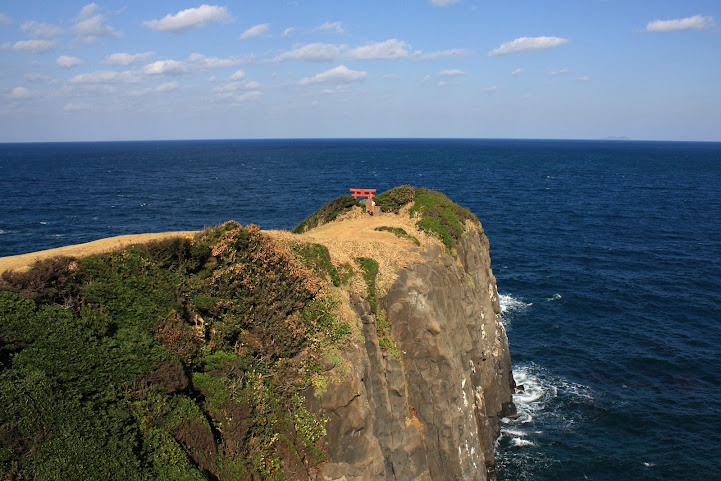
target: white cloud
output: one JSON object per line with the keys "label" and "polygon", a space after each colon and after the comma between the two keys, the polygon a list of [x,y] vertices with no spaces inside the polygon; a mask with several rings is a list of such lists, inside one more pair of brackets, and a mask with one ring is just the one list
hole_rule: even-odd
{"label": "white cloud", "polygon": [[213,90],[218,93],[235,92],[239,90],[258,90],[261,86],[258,82],[254,81],[235,81],[233,82],[229,82],[223,85],[217,87]]}
{"label": "white cloud", "polygon": [[121,71],[123,72],[104,70],[103,70],[77,75],[70,79],[70,83],[80,84],[103,83],[135,83],[141,80],[140,76],[131,71]]}
{"label": "white cloud", "polygon": [[282,36],[286,38],[290,37],[292,34],[296,29],[295,27],[290,27],[288,28],[287,28],[283,31]]}
{"label": "white cloud", "polygon": [[518,68],[514,70],[511,73],[512,76],[516,76],[523,72],[523,68]]}
{"label": "white cloud", "polygon": [[509,42],[504,43],[487,54],[490,56],[495,56],[546,49],[557,47],[568,42],[568,39],[557,37],[550,37],[542,36],[540,37],[521,37]]}
{"label": "white cloud", "polygon": [[463,71],[458,69],[454,69],[452,70],[444,70],[440,71],[438,75],[440,76],[447,77],[452,77],[466,75],[466,72]]}
{"label": "white cloud", "polygon": [[50,80],[50,77],[46,75],[37,73],[26,73],[28,74],[24,74],[24,79],[29,82],[45,82]]}
{"label": "white cloud", "polygon": [[498,91],[498,87],[496,86],[492,86],[483,89],[483,92],[490,94],[495,93]]}
{"label": "white cloud", "polygon": [[143,67],[143,72],[152,75],[160,74],[169,75],[179,75],[191,72],[190,66],[185,62],[170,59],[172,60],[161,60],[148,64]]}
{"label": "white cloud", "polygon": [[437,83],[438,87],[453,86],[460,85],[460,82],[456,81],[441,80]]}
{"label": "white cloud", "polygon": [[22,40],[24,41],[19,41],[13,44],[8,42],[0,45],[0,50],[12,50],[25,53],[33,53],[37,54],[46,52],[52,49],[56,44],[56,42],[48,40]]}
{"label": "white cloud", "polygon": [[0,24],[9,25],[13,23],[13,19],[1,13],[0,14]]}
{"label": "white cloud", "polygon": [[651,21],[647,25],[644,31],[651,32],[665,32],[683,30],[702,30],[711,28],[715,26],[714,17],[698,15],[694,16],[680,19],[660,20]]}
{"label": "white cloud", "polygon": [[188,61],[192,63],[195,68],[202,70],[218,68],[228,68],[237,66],[243,63],[243,60],[233,57],[229,57],[224,59],[212,57],[207,57],[201,54],[193,53],[188,57]]}
{"label": "white cloud", "polygon": [[244,78],[245,78],[245,72],[242,70],[238,70],[230,76],[230,79],[235,80],[240,80]]}
{"label": "white cloud", "polygon": [[24,87],[16,87],[9,93],[9,97],[15,99],[21,99],[28,98],[32,96],[32,92],[28,89]]}
{"label": "white cloud", "polygon": [[339,58],[347,47],[344,45],[339,45],[319,43],[311,43],[284,53],[276,57],[274,61],[296,60],[300,60],[312,62],[328,62],[333,61]]}
{"label": "white cloud", "polygon": [[224,59],[209,57],[196,53],[192,53],[185,62],[171,59],[167,60],[161,60],[148,64],[143,67],[143,73],[151,75],[163,74],[166,75],[179,75],[193,73],[218,68],[228,68],[237,66],[243,63],[242,60],[232,57]]}
{"label": "white cloud", "polygon": [[473,52],[469,50],[465,49],[450,49],[448,50],[433,52],[426,54],[419,52],[414,53],[414,58],[418,60],[437,60],[441,58],[450,57],[463,57],[468,56],[473,54]]}
{"label": "white cloud", "polygon": [[342,22],[338,21],[330,23],[326,21],[321,25],[314,30],[327,32],[331,32],[339,34],[343,34],[344,30],[342,26]]}
{"label": "white cloud", "polygon": [[367,76],[366,71],[355,71],[350,69],[343,65],[341,65],[311,77],[306,77],[299,82],[300,85],[305,85],[322,83],[341,84],[346,84],[365,80]]}
{"label": "white cloud", "polygon": [[134,54],[124,53],[115,53],[108,55],[102,63],[108,65],[115,65],[126,66],[146,61],[153,57],[156,54],[153,52],[147,52]]}
{"label": "white cloud", "polygon": [[99,8],[97,4],[91,3],[82,8],[80,13],[75,20],[76,22],[69,30],[81,40],[87,43],[94,43],[100,37],[120,37],[120,33],[108,25],[103,24],[106,19],[105,15],[98,13]]}
{"label": "white cloud", "polygon": [[175,33],[182,33],[193,29],[207,26],[213,23],[219,22],[230,21],[231,17],[226,7],[203,4],[196,8],[191,8],[179,11],[175,14],[169,14],[159,20],[154,20],[144,21],[143,25],[153,30]]}
{"label": "white cloud", "polygon": [[347,58],[356,59],[368,60],[375,59],[391,59],[404,58],[410,55],[409,49],[410,45],[406,42],[395,39],[391,39],[381,42],[373,42],[361,47],[355,48],[346,53]]}
{"label": "white cloud", "polygon": [[55,37],[63,34],[64,30],[60,27],[35,21],[29,21],[24,23],[20,27],[22,31],[27,33],[33,37],[46,39]]}
{"label": "white cloud", "polygon": [[583,75],[585,76],[577,77],[576,80],[584,82],[586,82],[590,80],[590,77],[587,75]]}
{"label": "white cloud", "polygon": [[559,75],[564,74],[569,72],[569,69],[567,68],[563,68],[557,71],[551,70],[553,71],[549,71],[549,75]]}
{"label": "white cloud", "polygon": [[149,88],[137,89],[127,92],[127,95],[134,97],[137,97],[153,93],[160,93],[169,92],[175,90],[179,87],[179,83],[175,81],[171,82],[167,82],[159,85],[155,87]]}
{"label": "white cloud", "polygon": [[445,7],[459,2],[461,0],[430,0],[431,4],[438,7]]}
{"label": "white cloud", "polygon": [[56,59],[56,64],[61,67],[66,68],[72,68],[80,65],[84,62],[82,60],[76,57],[68,56],[61,56]]}
{"label": "white cloud", "polygon": [[251,27],[246,30],[240,35],[240,39],[245,39],[258,37],[266,35],[270,28],[271,23],[264,23],[266,24],[261,24]]}

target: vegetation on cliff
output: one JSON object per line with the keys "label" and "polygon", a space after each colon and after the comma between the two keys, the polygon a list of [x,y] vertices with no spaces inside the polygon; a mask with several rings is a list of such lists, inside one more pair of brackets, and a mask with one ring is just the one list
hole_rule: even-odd
{"label": "vegetation on cliff", "polygon": [[299,234],[318,226],[332,221],[340,214],[349,210],[355,206],[361,206],[361,203],[351,196],[347,195],[343,195],[322,205],[318,210],[309,216],[291,231]]}
{"label": "vegetation on cliff", "polygon": [[437,236],[443,243],[448,251],[453,249],[465,230],[464,225],[466,221],[478,222],[477,217],[467,209],[453,202],[442,193],[424,188],[420,188],[404,185],[387,191],[375,197],[375,201],[382,211],[398,213],[402,207],[412,203],[408,213],[419,218],[416,224],[418,228],[427,233]]}
{"label": "vegetation on cliff", "polygon": [[339,346],[348,339],[351,328],[336,315],[336,303],[323,276],[338,284],[342,278],[320,247],[304,246],[293,251],[279,247],[254,226],[243,227],[231,221],[191,239],[174,239],[78,260],[67,258],[45,261],[26,273],[3,274],[0,292],[0,468],[4,479],[159,479],[196,480],[307,479],[306,473],[325,458],[317,442],[324,433],[324,422],[305,409],[302,394],[319,371],[324,346]]}

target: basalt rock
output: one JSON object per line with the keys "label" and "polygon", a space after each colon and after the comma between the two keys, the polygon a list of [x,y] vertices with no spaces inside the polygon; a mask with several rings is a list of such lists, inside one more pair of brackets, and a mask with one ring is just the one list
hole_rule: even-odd
{"label": "basalt rock", "polygon": [[490,268],[489,245],[480,225],[469,223],[452,256],[436,245],[427,245],[422,252],[423,262],[415,263],[399,270],[395,281],[380,302],[399,352],[384,351],[378,341],[375,317],[367,300],[357,296],[351,300],[352,307],[362,323],[365,341],[343,353],[351,367],[340,382],[330,384],[322,397],[308,396],[309,407],[329,418],[324,444],[328,459],[316,477],[325,480],[486,480],[495,478],[494,442],[499,432],[498,418],[516,413],[511,398],[514,388],[507,337],[500,316],[500,308],[495,278]]}

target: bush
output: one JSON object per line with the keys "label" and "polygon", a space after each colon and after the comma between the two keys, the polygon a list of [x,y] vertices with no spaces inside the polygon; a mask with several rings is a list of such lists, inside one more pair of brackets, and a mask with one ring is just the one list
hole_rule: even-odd
{"label": "bush", "polygon": [[383,212],[393,212],[397,214],[401,208],[414,200],[416,192],[416,188],[409,185],[403,185],[384,192],[375,197],[374,198],[374,202],[380,207]]}
{"label": "bush", "polygon": [[291,231],[294,233],[300,234],[318,226],[332,221],[340,214],[349,210],[355,206],[361,206],[361,203],[351,196],[347,195],[343,195],[322,205],[319,210],[309,216]]}

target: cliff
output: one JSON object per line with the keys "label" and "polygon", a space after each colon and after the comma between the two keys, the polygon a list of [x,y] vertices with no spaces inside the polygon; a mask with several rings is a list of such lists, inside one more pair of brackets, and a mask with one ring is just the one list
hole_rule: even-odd
{"label": "cliff", "polygon": [[[426,237],[423,247],[414,247],[409,240],[403,248],[416,252],[418,256],[397,269],[376,313],[366,297],[356,294],[351,296],[352,310],[361,321],[364,341],[346,350],[343,355],[349,360],[350,370],[319,397],[308,396],[310,408],[329,417],[324,440],[329,462],[323,465],[323,479],[368,480],[479,480],[492,479],[495,472],[494,443],[498,433],[498,418],[516,412],[511,400],[514,383],[511,373],[507,337],[500,319],[500,309],[495,279],[490,268],[489,244],[479,222],[468,219],[450,250]],[[400,214],[384,213],[365,224],[386,226],[409,213],[399,206]],[[383,333],[378,323],[386,325],[394,345],[389,348],[379,338]],[[384,249],[399,249],[398,244],[369,247],[379,257]],[[403,228],[419,237],[424,233],[405,222]],[[362,238],[365,230],[355,227],[355,238]]]}
{"label": "cliff", "polygon": [[163,234],[160,241],[109,252],[79,245],[69,257],[45,259],[26,271],[4,272],[0,284],[0,466],[4,479],[65,479],[318,480],[493,479],[498,417],[513,414],[510,361],[486,239],[477,217],[435,192],[403,186],[377,197],[378,208],[372,217],[353,199],[341,198],[328,203],[293,231],[265,231],[231,222],[199,233]]}

